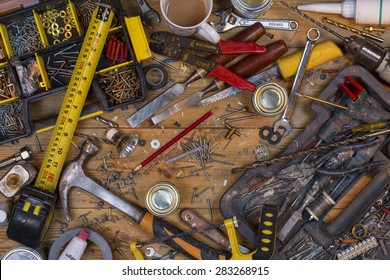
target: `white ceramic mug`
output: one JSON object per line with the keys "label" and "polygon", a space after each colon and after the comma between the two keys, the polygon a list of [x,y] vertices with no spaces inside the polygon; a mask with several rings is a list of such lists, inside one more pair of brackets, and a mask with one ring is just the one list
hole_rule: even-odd
{"label": "white ceramic mug", "polygon": [[[189,26],[182,26],[175,23],[168,17],[168,9],[175,8],[169,6],[173,0],[160,0],[160,6],[162,14],[170,30],[174,33],[181,36],[190,36],[197,33],[204,38],[213,43],[217,43],[220,41],[220,37],[218,33],[207,23],[207,19],[208,19],[212,11],[213,5],[213,0],[202,0],[206,7],[206,12],[204,18],[197,23],[193,25]],[[191,9],[187,9],[189,17],[191,15]],[[184,3],[188,0],[180,0]]]}

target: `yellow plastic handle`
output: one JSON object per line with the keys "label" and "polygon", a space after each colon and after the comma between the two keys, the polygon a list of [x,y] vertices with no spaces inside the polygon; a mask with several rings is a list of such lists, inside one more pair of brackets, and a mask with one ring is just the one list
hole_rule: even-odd
{"label": "yellow plastic handle", "polygon": [[224,224],[227,231],[228,237],[229,240],[232,253],[230,260],[252,260],[252,256],[256,251],[245,253],[241,252],[241,251],[239,247],[238,239],[236,233],[235,226],[233,220],[233,218],[229,218],[224,221]]}
{"label": "yellow plastic handle", "polygon": [[[343,52],[334,42],[330,41],[325,41],[317,44],[313,48],[307,68],[310,69],[318,66],[330,61],[335,58],[343,56]],[[303,50],[300,51],[279,59],[276,62],[279,68],[281,75],[284,79],[295,75],[297,71],[299,63],[303,54]]]}
{"label": "yellow plastic handle", "polygon": [[134,255],[137,261],[138,260],[145,260],[145,258],[143,254],[139,249],[137,246],[137,242],[131,242],[130,244],[130,248]]}

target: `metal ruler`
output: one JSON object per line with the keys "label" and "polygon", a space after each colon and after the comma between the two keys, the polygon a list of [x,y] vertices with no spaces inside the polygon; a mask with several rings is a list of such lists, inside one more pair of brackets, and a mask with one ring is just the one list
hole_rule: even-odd
{"label": "metal ruler", "polygon": [[26,245],[38,245],[49,224],[52,213],[54,209],[56,198],[55,192],[67,154],[89,90],[96,70],[97,65],[105,44],[114,14],[110,6],[104,5],[99,5],[95,9],[85,37],[68,87],[44,158],[35,185],[25,187],[11,214],[9,226],[7,232],[8,237]]}

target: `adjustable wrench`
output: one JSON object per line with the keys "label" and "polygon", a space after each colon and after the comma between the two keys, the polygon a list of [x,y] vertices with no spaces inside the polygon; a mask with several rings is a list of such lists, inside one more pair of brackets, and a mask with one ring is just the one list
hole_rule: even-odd
{"label": "adjustable wrench", "polygon": [[255,23],[259,22],[267,29],[273,29],[291,31],[298,29],[298,22],[291,20],[280,20],[254,19],[250,19],[242,18],[235,14],[231,8],[224,10],[218,10],[213,13],[221,17],[221,22],[217,23],[210,23],[215,30],[219,33],[225,32],[231,29],[238,27],[243,27],[250,26]]}
{"label": "adjustable wrench", "polygon": [[[314,28],[310,28],[307,32],[306,37],[307,35],[307,40],[303,54],[299,64],[297,72],[294,81],[293,86],[290,93],[288,101],[287,106],[281,119],[277,121],[274,125],[274,133],[280,128],[284,129],[282,136],[286,136],[290,133],[292,129],[290,121],[290,118],[292,114],[296,99],[297,94],[300,88],[310,57],[313,48],[315,43],[320,37],[320,33],[318,29]],[[315,33],[316,34],[312,37],[311,33]]]}
{"label": "adjustable wrench", "polygon": [[151,8],[150,7],[145,0],[136,0],[137,4],[138,4],[140,9],[141,9],[141,17],[143,25],[144,25],[147,27],[152,29],[152,25],[151,23],[152,19],[156,19],[159,23],[160,21],[160,16],[156,11]]}

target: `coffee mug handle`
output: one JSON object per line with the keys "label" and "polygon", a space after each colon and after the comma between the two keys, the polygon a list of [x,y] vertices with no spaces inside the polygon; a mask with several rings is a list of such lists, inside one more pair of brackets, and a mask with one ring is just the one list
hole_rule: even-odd
{"label": "coffee mug handle", "polygon": [[198,28],[198,29],[197,33],[209,41],[215,44],[217,44],[220,40],[221,39],[219,34],[206,22],[203,22]]}

